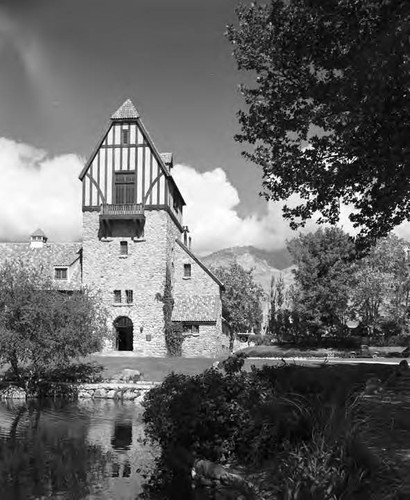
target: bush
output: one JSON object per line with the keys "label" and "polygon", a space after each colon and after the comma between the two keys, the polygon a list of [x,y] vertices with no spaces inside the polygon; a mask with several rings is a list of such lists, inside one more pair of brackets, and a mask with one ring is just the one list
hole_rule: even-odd
{"label": "bush", "polygon": [[[205,458],[212,461],[258,466],[275,461],[274,473],[276,480],[281,473],[277,472],[280,464],[290,466],[293,471],[292,480],[306,482],[306,476],[311,473],[303,467],[294,469],[295,463],[314,465],[318,461],[317,453],[321,453],[320,477],[325,477],[326,488],[331,486],[334,493],[348,488],[347,483],[353,478],[359,479],[361,464],[349,459],[348,442],[356,432],[355,409],[351,393],[356,387],[355,383],[346,383],[333,367],[310,368],[290,366],[253,369],[250,373],[242,372],[243,356],[233,356],[223,363],[225,373],[212,368],[194,377],[172,374],[166,378],[162,384],[149,392],[143,404],[145,428],[148,437],[161,446],[162,454],[158,461],[159,472],[154,473],[155,482],[167,491],[167,481],[188,475],[195,458]],[[283,499],[286,475],[284,471],[281,484]],[[340,480],[331,479],[337,471],[341,473]],[[316,446],[319,440],[322,444],[320,450]],[[313,471],[309,479],[314,480]]]}

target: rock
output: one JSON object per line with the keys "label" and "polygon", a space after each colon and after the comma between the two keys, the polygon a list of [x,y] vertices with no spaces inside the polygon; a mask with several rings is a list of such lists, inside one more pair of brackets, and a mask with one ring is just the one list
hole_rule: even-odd
{"label": "rock", "polygon": [[407,373],[409,370],[409,365],[407,361],[408,360],[403,360],[399,363],[398,368],[398,372],[401,373]]}
{"label": "rock", "polygon": [[366,385],[364,390],[365,394],[369,395],[370,394],[375,394],[382,391],[383,390],[382,383],[380,379],[376,377],[371,377],[366,381]]}
{"label": "rock", "polygon": [[88,399],[92,398],[92,394],[89,391],[80,389],[78,393],[78,398],[81,399]]}
{"label": "rock", "polygon": [[105,397],[108,399],[114,399],[116,396],[116,392],[118,391],[113,390],[109,390],[108,392],[107,390]]}
{"label": "rock", "polygon": [[94,398],[106,398],[107,391],[104,389],[100,389],[102,388],[95,390],[94,394]]}
{"label": "rock", "polygon": [[123,369],[121,373],[116,375],[112,378],[113,381],[126,382],[136,382],[140,380],[141,378],[141,374],[138,370],[132,369]]}
{"label": "rock", "polygon": [[130,390],[128,390],[123,393],[122,398],[125,400],[134,400],[137,396],[134,391]]}
{"label": "rock", "polygon": [[14,386],[10,386],[0,391],[0,400],[9,399],[20,399],[18,400],[24,399],[24,401],[27,397],[26,391],[20,387]]}

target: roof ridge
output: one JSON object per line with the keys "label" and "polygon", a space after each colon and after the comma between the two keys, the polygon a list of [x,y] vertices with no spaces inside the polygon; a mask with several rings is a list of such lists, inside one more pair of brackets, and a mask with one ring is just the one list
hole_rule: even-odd
{"label": "roof ridge", "polygon": [[112,120],[121,120],[134,119],[134,120],[139,118],[139,113],[130,99],[127,99],[117,110],[111,117]]}

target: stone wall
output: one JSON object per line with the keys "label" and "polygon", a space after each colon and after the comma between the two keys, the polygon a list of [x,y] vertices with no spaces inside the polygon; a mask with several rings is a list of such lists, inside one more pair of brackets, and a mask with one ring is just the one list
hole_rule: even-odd
{"label": "stone wall", "polygon": [[[145,213],[146,219],[143,239],[134,241],[129,237],[112,237],[105,239],[98,239],[99,223],[99,212],[83,212],[83,283],[101,291],[103,303],[109,314],[108,321],[111,329],[114,320],[120,316],[130,317],[134,327],[133,336],[134,353],[144,356],[166,356],[166,350],[164,334],[163,303],[157,298],[158,294],[162,295],[164,291],[166,270],[166,265],[170,260],[169,215],[164,211],[152,210]],[[120,256],[120,241],[126,241],[128,245],[128,256]],[[114,304],[114,290],[122,290],[122,304]],[[125,290],[133,290],[133,304],[125,304]]]}

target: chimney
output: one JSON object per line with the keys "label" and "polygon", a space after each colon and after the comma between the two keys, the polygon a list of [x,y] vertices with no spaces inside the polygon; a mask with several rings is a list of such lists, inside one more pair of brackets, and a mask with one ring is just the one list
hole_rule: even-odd
{"label": "chimney", "polygon": [[183,242],[185,246],[188,246],[188,235],[189,231],[188,226],[183,226]]}
{"label": "chimney", "polygon": [[189,237],[188,240],[188,247],[190,251],[191,249],[191,243],[192,239],[190,235]]}
{"label": "chimney", "polygon": [[37,229],[34,233],[31,234],[30,239],[30,248],[43,248],[44,244],[46,243],[48,239],[44,233],[41,229]]}

